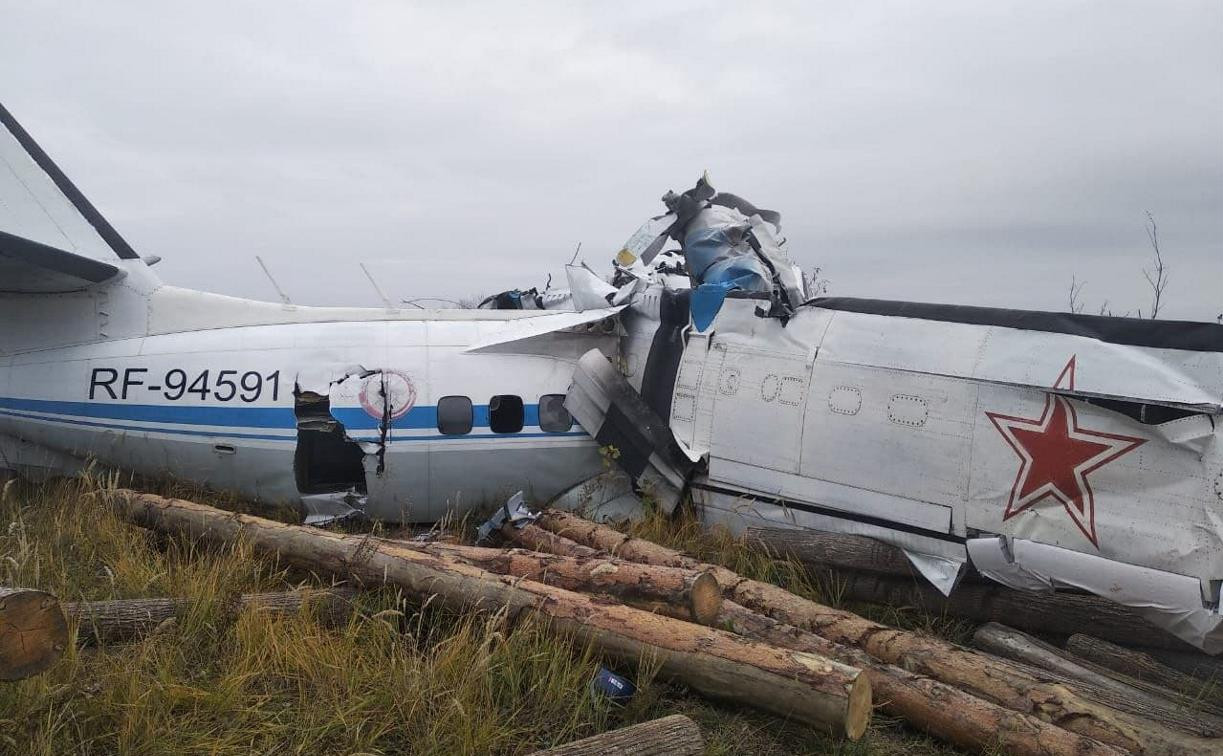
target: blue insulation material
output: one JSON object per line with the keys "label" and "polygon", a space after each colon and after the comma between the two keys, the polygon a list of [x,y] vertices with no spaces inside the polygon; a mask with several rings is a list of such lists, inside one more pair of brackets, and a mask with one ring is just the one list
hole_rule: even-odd
{"label": "blue insulation material", "polygon": [[690,272],[698,283],[691,299],[690,309],[694,325],[700,333],[706,330],[716,317],[728,292],[735,289],[760,292],[771,292],[771,279],[765,267],[752,250],[742,243],[742,230],[738,227],[698,229],[687,235],[684,241],[685,253]]}

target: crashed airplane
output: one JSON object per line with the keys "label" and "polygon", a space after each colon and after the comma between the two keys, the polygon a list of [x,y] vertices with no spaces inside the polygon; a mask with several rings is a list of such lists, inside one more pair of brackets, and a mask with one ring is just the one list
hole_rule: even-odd
{"label": "crashed airplane", "polygon": [[637,515],[643,494],[668,513],[686,498],[709,525],[803,528],[864,535],[895,545],[943,593],[952,592],[966,565],[1005,585],[1039,592],[1067,586],[1118,601],[1210,654],[1223,651],[1220,587],[1223,582],[1223,325],[844,298],[810,298],[785,249],[780,216],[700,181],[691,191],[664,196],[666,213],[648,221],[616,255],[607,280],[583,265],[569,266],[567,290],[504,291],[473,311],[322,308],[251,301],[167,286],[94,208],[5,109],[0,110],[0,467],[32,475],[74,472],[89,459],[150,475],[171,475],[269,501],[299,502],[312,523],[358,512],[380,520],[429,522],[525,491],[534,501],[586,508],[609,518]]}

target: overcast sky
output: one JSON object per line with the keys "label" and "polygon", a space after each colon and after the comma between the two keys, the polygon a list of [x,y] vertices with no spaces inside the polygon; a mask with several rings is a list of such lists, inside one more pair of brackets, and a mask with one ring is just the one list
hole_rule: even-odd
{"label": "overcast sky", "polygon": [[461,296],[563,280],[563,266],[580,240],[584,259],[599,270],[644,219],[661,211],[660,194],[689,187],[707,168],[715,186],[781,212],[792,258],[806,266],[821,265],[838,295],[1064,310],[1071,275],[1078,274],[1089,311],[1107,299],[1117,312],[1149,305],[1141,272],[1150,255],[1143,213],[1154,213],[1171,276],[1166,317],[1213,320],[1223,309],[1223,2],[1147,2],[535,3],[199,2],[62,3],[0,0],[0,99],[139,252],[164,257],[157,269],[169,283],[261,298],[276,297],[254,260],[260,254],[296,303],[377,305],[357,263],[366,262],[391,297]]}

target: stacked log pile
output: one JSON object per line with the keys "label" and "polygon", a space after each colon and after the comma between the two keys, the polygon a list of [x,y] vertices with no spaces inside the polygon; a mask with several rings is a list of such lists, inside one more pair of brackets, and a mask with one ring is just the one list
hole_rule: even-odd
{"label": "stacked log pile", "polygon": [[[506,611],[514,617],[537,616],[558,631],[588,643],[610,657],[631,665],[648,658],[659,665],[660,671],[706,697],[752,707],[808,724],[834,736],[855,740],[864,735],[871,716],[872,700],[870,680],[857,668],[815,653],[778,647],[693,622],[675,619],[598,596],[599,589],[637,597],[646,603],[671,602],[695,616],[693,592],[709,582],[696,572],[677,568],[659,572],[657,582],[648,577],[653,570],[634,569],[619,560],[596,557],[550,557],[489,559],[467,550],[338,533],[232,513],[196,503],[122,491],[113,498],[118,511],[132,522],[155,530],[225,544],[241,539],[260,552],[277,556],[282,562],[351,579],[363,585],[396,585],[409,593],[455,607]],[[506,570],[505,574],[491,572],[486,566]]]}
{"label": "stacked log pile", "polygon": [[[1139,653],[1093,637],[1074,635],[1063,650],[1009,627],[990,623],[976,633],[973,649],[918,632],[891,627],[805,597],[564,512],[545,510],[534,524],[506,524],[499,533],[503,548],[406,541],[339,533],[228,512],[192,502],[120,490],[111,497],[118,512],[137,525],[168,534],[221,543],[243,540],[257,551],[319,574],[331,574],[358,588],[392,584],[415,596],[458,608],[508,612],[513,618],[534,617],[627,666],[647,660],[700,695],[798,720],[833,736],[854,740],[866,732],[873,707],[967,751],[1039,756],[1134,753],[1170,756],[1223,752],[1223,704],[1212,686],[1163,664],[1155,651]],[[66,605],[62,611],[78,628],[78,642],[105,642],[143,634],[184,611],[180,601],[157,600]],[[825,561],[838,569],[864,559],[872,569],[854,573],[873,580],[914,582],[906,561],[876,542],[817,539]],[[342,588],[268,598],[267,594],[236,599],[236,607],[295,610],[305,602],[347,602]],[[666,719],[640,726],[664,743],[700,743],[690,724]],[[625,735],[607,734],[556,753],[614,752]],[[1158,649],[1144,632],[1137,633],[1139,643]]]}

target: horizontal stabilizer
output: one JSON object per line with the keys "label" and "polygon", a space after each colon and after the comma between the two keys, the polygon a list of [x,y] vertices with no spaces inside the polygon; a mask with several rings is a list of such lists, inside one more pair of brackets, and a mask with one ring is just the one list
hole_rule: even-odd
{"label": "horizontal stabilizer", "polygon": [[4,107],[0,105],[0,292],[50,293],[76,290],[114,278],[120,271],[120,261],[141,259]]}
{"label": "horizontal stabilizer", "polygon": [[122,272],[115,265],[85,257],[5,232],[0,230],[0,293],[57,293],[77,290],[115,278]]}

